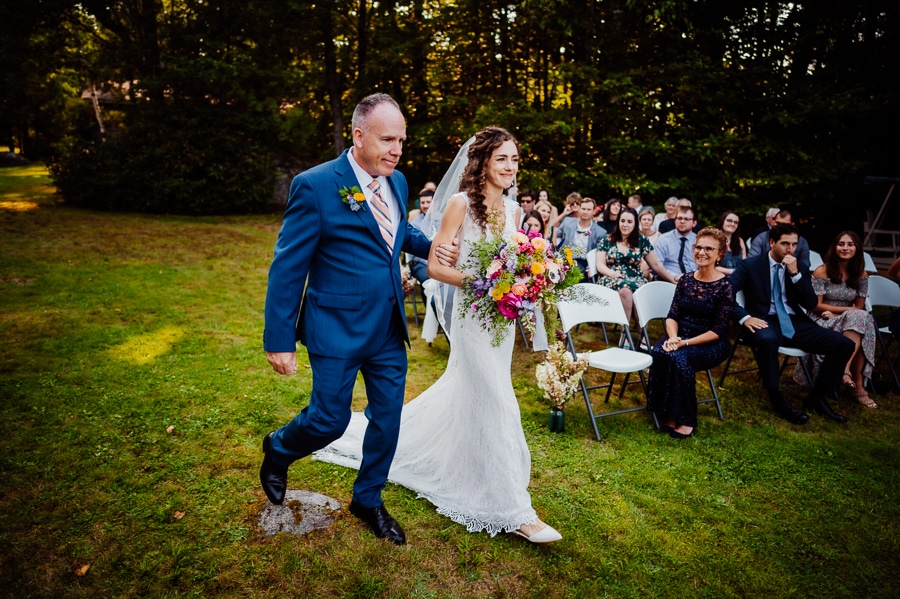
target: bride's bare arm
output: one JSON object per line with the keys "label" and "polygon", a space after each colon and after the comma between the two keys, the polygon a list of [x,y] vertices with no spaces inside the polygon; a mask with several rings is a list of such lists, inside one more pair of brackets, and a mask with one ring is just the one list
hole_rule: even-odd
{"label": "bride's bare arm", "polygon": [[427,269],[428,276],[438,281],[460,287],[466,275],[453,267],[442,264],[435,252],[435,248],[443,244],[451,244],[456,237],[463,223],[467,208],[465,196],[455,195],[450,198],[441,220],[440,228],[432,241],[432,249],[428,258]]}

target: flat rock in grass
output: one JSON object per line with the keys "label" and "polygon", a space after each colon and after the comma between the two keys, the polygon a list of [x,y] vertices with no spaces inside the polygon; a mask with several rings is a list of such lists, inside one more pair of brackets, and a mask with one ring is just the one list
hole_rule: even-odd
{"label": "flat rock in grass", "polygon": [[261,511],[258,523],[269,537],[281,532],[304,535],[313,530],[324,529],[332,524],[342,505],[336,500],[321,494],[300,490],[288,490],[285,495],[285,499],[282,505],[274,505],[268,502],[265,508]]}

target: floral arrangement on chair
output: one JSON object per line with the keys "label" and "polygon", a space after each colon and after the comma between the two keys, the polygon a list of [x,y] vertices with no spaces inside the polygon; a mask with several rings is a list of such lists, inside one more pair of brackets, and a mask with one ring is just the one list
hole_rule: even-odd
{"label": "floral arrangement on chair", "polygon": [[588,367],[588,361],[586,357],[574,358],[561,341],[550,348],[544,361],[537,365],[535,371],[538,387],[544,391],[544,397],[553,409],[562,410],[565,403],[572,397]]}
{"label": "floral arrangement on chair", "polygon": [[[510,321],[521,319],[524,328],[533,335],[536,327],[536,309],[543,308],[548,316],[556,312],[550,309],[563,297],[571,297],[570,287],[581,282],[583,275],[572,259],[572,251],[567,247],[560,253],[555,252],[550,242],[542,238],[540,233],[519,230],[508,239],[489,237],[474,243],[469,258],[462,268],[475,270],[476,275],[467,277],[459,289],[461,296],[459,311],[461,315],[475,315],[481,320],[482,328],[493,334],[492,345],[499,346],[505,339]],[[545,318],[548,330],[552,331],[551,324],[552,318]]]}

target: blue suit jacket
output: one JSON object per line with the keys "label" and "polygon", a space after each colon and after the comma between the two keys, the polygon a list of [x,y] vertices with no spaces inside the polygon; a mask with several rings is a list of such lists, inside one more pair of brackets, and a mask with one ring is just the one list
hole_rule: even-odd
{"label": "blue suit jacket", "polygon": [[[392,324],[398,328],[397,333],[408,342],[399,259],[401,251],[427,258],[431,243],[421,232],[409,225],[400,206],[401,221],[395,237],[393,256],[389,253],[370,208],[354,211],[342,201],[339,189],[360,186],[345,151],[340,157],[297,175],[293,180],[269,275],[265,309],[264,349],[268,352],[294,352],[298,338],[311,354],[345,358],[365,357],[382,346]],[[409,197],[405,177],[396,171],[388,180],[395,201]]]}

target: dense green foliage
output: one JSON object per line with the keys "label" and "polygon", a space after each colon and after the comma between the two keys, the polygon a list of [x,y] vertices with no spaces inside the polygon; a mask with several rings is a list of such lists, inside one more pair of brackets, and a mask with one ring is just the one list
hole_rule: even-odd
{"label": "dense green foliage", "polygon": [[[413,187],[440,176],[462,140],[483,125],[498,124],[515,131],[526,151],[522,185],[548,188],[557,201],[574,189],[601,199],[640,191],[654,205],[673,194],[698,200],[702,221],[712,220],[725,206],[758,215],[770,203],[797,204],[804,218],[846,220],[846,198],[860,196],[861,175],[900,175],[900,111],[894,79],[900,65],[900,7],[890,0],[830,0],[808,3],[761,0],[726,3],[709,0],[528,0],[514,3],[494,0],[416,0],[308,2],[156,0],[87,1],[44,0],[0,23],[10,52],[0,72],[6,82],[0,103],[18,117],[0,121],[0,135],[33,142],[37,154],[51,141],[62,141],[54,158],[66,198],[86,205],[186,212],[227,212],[264,206],[271,186],[272,161],[307,165],[332,156],[347,143],[349,114],[358,99],[373,91],[390,92],[407,111],[410,135],[403,160]],[[72,102],[71,94],[93,83],[106,92],[126,81],[131,91],[100,107],[109,127],[103,143],[89,103]]]}

